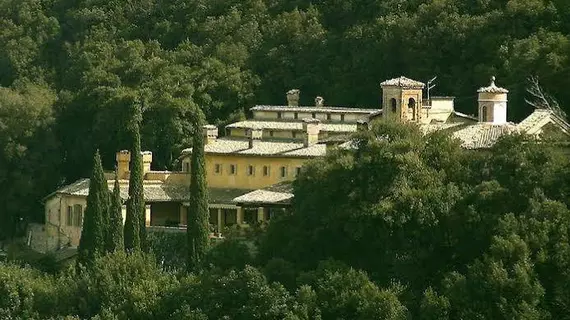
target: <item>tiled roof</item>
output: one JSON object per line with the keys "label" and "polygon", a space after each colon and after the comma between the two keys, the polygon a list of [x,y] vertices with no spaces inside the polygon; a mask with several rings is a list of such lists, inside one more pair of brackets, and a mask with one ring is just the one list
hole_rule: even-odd
{"label": "tiled roof", "polygon": [[382,87],[387,86],[392,86],[406,88],[412,88],[423,89],[425,86],[425,84],[421,82],[407,78],[407,77],[402,76],[400,77],[384,81],[381,84]]}
{"label": "tiled roof", "polygon": [[[256,141],[251,149],[249,147],[249,141],[244,139],[220,138],[205,145],[205,152],[211,154],[223,154],[263,156],[290,157],[315,157],[324,156],[326,153],[326,146],[319,144],[312,145],[306,148],[303,143],[289,142],[282,142],[266,141],[262,140]],[[193,149],[189,148],[182,151],[183,155],[190,153]]]}
{"label": "tiled roof", "polygon": [[[303,122],[296,122],[274,121],[252,121],[248,120],[234,123],[227,125],[226,128],[241,128],[252,129],[275,130],[286,130],[303,131]],[[320,127],[321,131],[330,132],[356,132],[356,124],[345,124],[325,123],[321,123]]]}
{"label": "tiled roof", "polygon": [[498,87],[495,84],[495,77],[492,77],[490,86],[486,87],[483,87],[478,90],[479,93],[507,93],[510,92],[506,89]]}
{"label": "tiled roof", "polygon": [[294,195],[292,190],[292,186],[291,182],[284,182],[266,188],[255,190],[233,199],[233,203],[244,204],[289,204]]}
{"label": "tiled roof", "polygon": [[356,108],[349,107],[329,106],[325,107],[307,106],[294,106],[272,105],[258,105],[249,109],[252,111],[279,111],[288,112],[327,113],[350,113],[371,114],[375,112],[379,111],[379,109]]}
{"label": "tiled roof", "polygon": [[461,147],[468,149],[475,149],[488,148],[494,145],[501,136],[508,134],[517,132],[517,126],[511,123],[503,124],[478,123],[478,124],[469,125],[453,133],[452,136],[462,141]]}
{"label": "tiled roof", "polygon": [[548,109],[536,109],[533,113],[526,118],[517,125],[517,128],[522,132],[533,134],[540,129],[541,126],[549,122],[554,122],[560,126],[563,131],[570,133],[570,124],[560,117],[553,111]]}
{"label": "tiled roof", "polygon": [[458,127],[463,125],[465,124],[460,122],[456,122],[454,123],[433,123],[420,125],[420,130],[425,134],[431,133],[440,130],[446,130],[451,128]]}
{"label": "tiled roof", "polygon": [[[188,185],[168,184],[163,183],[160,181],[148,180],[143,183],[144,197],[145,201],[150,202],[189,201],[189,189]],[[252,190],[237,189],[209,188],[209,203],[222,203],[226,204],[231,203],[231,200]],[[71,184],[63,187],[50,195],[57,194],[64,194],[82,197],[87,197],[89,190],[89,179],[81,179]],[[121,180],[120,187],[120,195],[123,200],[128,199],[128,180]],[[108,180],[109,191],[112,191],[114,187],[114,180]]]}
{"label": "tiled roof", "polygon": [[[436,123],[434,124],[428,124],[420,125],[420,130],[425,134],[427,134],[439,130],[450,130],[453,137],[459,139],[463,148],[470,149],[475,149],[488,148],[495,144],[500,137],[506,134],[518,132],[517,126],[511,123],[499,125],[487,123],[480,123],[467,125],[463,123]],[[339,148],[344,149],[356,149],[357,147],[356,142],[352,140],[339,145]]]}

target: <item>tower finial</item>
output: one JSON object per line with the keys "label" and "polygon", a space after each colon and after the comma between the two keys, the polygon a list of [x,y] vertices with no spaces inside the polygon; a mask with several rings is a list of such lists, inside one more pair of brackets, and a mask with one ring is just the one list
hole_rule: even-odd
{"label": "tower finial", "polygon": [[494,86],[495,86],[495,82],[496,78],[497,77],[493,76],[491,78],[491,84],[489,85]]}

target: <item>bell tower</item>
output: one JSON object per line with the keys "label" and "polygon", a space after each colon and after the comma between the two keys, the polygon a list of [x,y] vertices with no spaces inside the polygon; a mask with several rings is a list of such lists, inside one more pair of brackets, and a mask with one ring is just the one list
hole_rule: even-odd
{"label": "bell tower", "polygon": [[401,77],[388,80],[381,83],[382,93],[382,110],[384,118],[403,122],[407,121],[420,122],[422,115],[422,91],[425,86],[424,83],[401,76]]}
{"label": "bell tower", "polygon": [[508,90],[495,85],[495,78],[493,75],[490,85],[487,87],[483,87],[478,90],[478,108],[479,122],[483,122],[495,124],[505,124],[507,121],[507,98]]}

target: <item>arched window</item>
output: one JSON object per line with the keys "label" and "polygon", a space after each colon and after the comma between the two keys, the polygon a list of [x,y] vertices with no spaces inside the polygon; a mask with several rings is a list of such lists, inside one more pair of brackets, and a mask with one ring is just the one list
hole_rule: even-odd
{"label": "arched window", "polygon": [[481,120],[482,122],[486,122],[488,121],[487,114],[487,106],[482,106],[481,111]]}
{"label": "arched window", "polygon": [[392,113],[396,113],[397,111],[397,102],[395,98],[393,98],[390,100],[391,106],[391,111]]}
{"label": "arched window", "polygon": [[412,120],[416,120],[416,102],[414,98],[410,98],[408,102],[408,109],[410,113],[411,111],[412,116]]}

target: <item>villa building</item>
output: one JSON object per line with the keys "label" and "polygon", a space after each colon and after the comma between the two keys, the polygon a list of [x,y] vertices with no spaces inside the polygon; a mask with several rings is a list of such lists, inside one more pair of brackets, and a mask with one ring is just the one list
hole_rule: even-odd
{"label": "villa building", "polygon": [[[273,106],[252,106],[253,119],[226,125],[224,137],[219,137],[217,127],[210,125],[204,126],[206,167],[210,204],[210,223],[214,232],[219,235],[227,226],[238,225],[245,226],[269,220],[287,208],[292,197],[291,182],[301,171],[306,161],[324,156],[330,147],[350,147],[350,135],[358,130],[365,130],[370,122],[380,118],[417,123],[423,131],[446,130],[461,141],[463,147],[469,149],[489,148],[503,135],[514,132],[521,132],[539,136],[553,131],[566,137],[570,136],[570,125],[552,110],[537,110],[518,125],[507,121],[507,90],[496,86],[494,77],[489,86],[478,89],[478,116],[471,116],[455,111],[453,97],[434,97],[423,99],[424,84],[404,77],[400,77],[382,82],[381,109],[371,109],[325,106],[323,97],[316,97],[314,106],[298,106],[300,90],[294,89],[286,93],[287,105]],[[151,170],[152,152],[143,152],[144,174],[144,196],[146,204],[145,223],[150,230],[158,228],[173,228],[177,230],[185,228],[189,196],[190,166],[192,149],[184,149],[180,156],[181,170],[172,172]],[[45,250],[78,245],[90,179],[82,179],[57,190],[45,198]],[[122,199],[127,199],[130,155],[129,151],[119,151],[116,156]],[[108,176],[109,189],[113,188],[114,174]]]}

